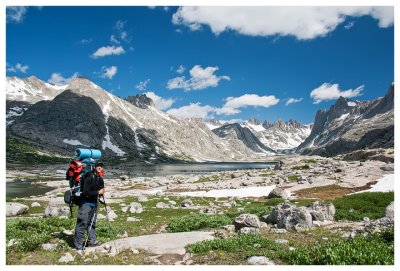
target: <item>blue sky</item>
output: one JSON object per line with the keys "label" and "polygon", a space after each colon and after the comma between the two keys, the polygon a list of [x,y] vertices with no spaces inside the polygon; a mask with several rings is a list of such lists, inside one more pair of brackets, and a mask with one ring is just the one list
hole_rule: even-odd
{"label": "blue sky", "polygon": [[316,110],[330,107],[340,95],[359,100],[370,100],[385,95],[394,78],[394,47],[393,8],[367,7],[325,8],[309,7],[258,7],[252,8],[208,7],[45,7],[7,8],[6,41],[7,76],[29,77],[33,75],[45,81],[57,84],[66,84],[72,77],[80,75],[85,76],[108,91],[123,98],[145,92],[155,100],[160,109],[180,117],[191,117],[216,118],[220,120],[244,120],[255,117],[262,121],[266,119],[270,121],[295,119],[303,123],[313,123]]}

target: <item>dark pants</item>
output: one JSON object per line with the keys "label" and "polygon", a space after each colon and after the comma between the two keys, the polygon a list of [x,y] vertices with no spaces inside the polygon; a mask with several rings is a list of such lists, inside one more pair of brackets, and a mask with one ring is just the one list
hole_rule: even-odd
{"label": "dark pants", "polygon": [[97,209],[97,205],[92,207],[88,204],[83,204],[79,206],[75,231],[75,237],[74,244],[77,249],[83,249],[84,244],[85,240],[84,237],[86,230],[88,233],[88,243],[93,245],[96,241],[96,229]]}

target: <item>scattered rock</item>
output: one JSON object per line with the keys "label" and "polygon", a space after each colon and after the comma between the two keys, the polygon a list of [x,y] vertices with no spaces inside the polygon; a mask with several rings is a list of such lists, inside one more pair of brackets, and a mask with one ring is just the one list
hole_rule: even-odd
{"label": "scattered rock", "polygon": [[40,203],[36,202],[32,202],[31,205],[31,207],[40,207],[41,206]]}
{"label": "scattered rock", "polygon": [[162,191],[157,191],[156,194],[156,196],[160,196],[164,194]]}
{"label": "scattered rock", "polygon": [[57,250],[58,246],[58,244],[54,244],[46,243],[47,244],[42,244],[42,249],[45,250],[52,251]]}
{"label": "scattered rock", "polygon": [[120,179],[123,181],[130,179],[129,178],[129,176],[125,175],[121,176],[120,175]]}
{"label": "scattered rock", "polygon": [[145,196],[139,196],[138,199],[139,202],[148,202],[148,198]]}
{"label": "scattered rock", "polygon": [[193,203],[190,199],[186,199],[182,201],[181,204],[182,207],[189,207],[193,205]]}
{"label": "scattered rock", "polygon": [[309,211],[311,215],[313,220],[320,221],[326,221],[324,220],[332,221],[334,220],[335,208],[333,204],[331,203],[324,203],[317,201],[315,202],[314,202],[309,206],[307,208]]}
{"label": "scattered rock", "polygon": [[234,232],[235,230],[235,225],[224,225],[226,226],[222,226],[221,228],[229,232]]}
{"label": "scattered rock", "polygon": [[74,258],[70,253],[66,253],[65,255],[61,257],[58,261],[61,263],[68,263],[74,261]]}
{"label": "scattered rock", "polygon": [[260,221],[258,217],[256,215],[252,214],[243,214],[238,217],[237,216],[234,220],[235,229],[238,230],[242,229],[240,228],[247,227],[260,228]]}
{"label": "scattered rock", "polygon": [[128,211],[129,207],[127,206],[121,208],[121,212],[126,213]]}
{"label": "scattered rock", "polygon": [[269,193],[267,197],[268,199],[275,198],[279,198],[288,199],[290,195],[286,190],[279,187],[276,187]]}
{"label": "scattered rock", "polygon": [[274,265],[274,264],[271,260],[264,256],[252,256],[247,259],[247,263],[251,264],[252,265]]}
{"label": "scattered rock", "polygon": [[23,204],[14,202],[7,202],[6,205],[6,215],[7,217],[11,216],[15,216],[23,214],[28,212],[29,208],[29,207]]}
{"label": "scattered rock", "polygon": [[172,205],[176,205],[177,203],[175,201],[171,200],[169,201],[168,202]]}
{"label": "scattered rock", "polygon": [[70,215],[70,211],[68,206],[62,205],[48,205],[45,209],[44,213],[44,217],[55,217],[68,216]]}
{"label": "scattered rock", "polygon": [[159,202],[156,204],[156,208],[160,208],[161,209],[170,207],[168,205],[163,202]]}
{"label": "scattered rock", "polygon": [[130,210],[129,208],[130,213],[138,213],[138,214],[143,212],[143,208],[141,204],[137,202],[131,202],[130,205]]}
{"label": "scattered rock", "polygon": [[70,230],[64,230],[62,233],[63,235],[68,236],[73,236],[74,234],[74,232]]}
{"label": "scattered rock", "polygon": [[389,221],[394,223],[394,201],[390,203],[386,208],[385,212],[385,216]]}
{"label": "scattered rock", "polygon": [[388,165],[387,165],[380,167],[381,170],[386,171],[394,171],[394,165],[392,164]]}

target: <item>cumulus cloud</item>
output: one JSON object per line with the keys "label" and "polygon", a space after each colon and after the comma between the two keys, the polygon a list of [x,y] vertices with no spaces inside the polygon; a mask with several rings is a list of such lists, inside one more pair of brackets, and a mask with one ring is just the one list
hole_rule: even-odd
{"label": "cumulus cloud", "polygon": [[6,22],[9,23],[22,23],[27,12],[28,8],[23,6],[8,6],[10,7],[6,7]]}
{"label": "cumulus cloud", "polygon": [[64,78],[60,73],[54,73],[52,74],[50,79],[47,80],[47,82],[48,82],[55,85],[59,85],[59,86],[68,84],[72,79],[77,77],[78,75],[78,73],[76,71],[72,76],[68,78]]}
{"label": "cumulus cloud", "polygon": [[116,46],[105,46],[100,48],[96,50],[96,52],[92,54],[92,58],[97,58],[106,56],[111,55],[118,55],[126,53],[122,46],[114,47]]}
{"label": "cumulus cloud", "polygon": [[379,27],[388,27],[394,24],[394,11],[393,7],[377,6],[373,7],[363,6],[353,7],[349,6],[335,7],[308,6],[298,7],[220,7],[199,7],[188,6],[179,8],[172,18],[172,22],[176,25],[183,25],[189,27],[192,31],[199,30],[204,25],[209,26],[212,32],[217,35],[225,31],[235,31],[243,35],[268,37],[269,36],[293,36],[299,40],[307,40],[325,36],[346,20],[347,17],[360,17],[365,15],[370,16],[377,20]]}
{"label": "cumulus cloud", "polygon": [[279,99],[272,95],[268,96],[260,96],[256,94],[245,94],[238,97],[230,97],[226,98],[226,103],[221,109],[216,111],[217,114],[221,114],[230,115],[235,114],[241,112],[237,109],[250,106],[255,107],[263,107],[267,108],[277,104],[279,101]]}
{"label": "cumulus cloud", "polygon": [[179,118],[200,118],[204,119],[208,117],[208,115],[214,111],[214,107],[207,105],[202,106],[201,103],[190,103],[190,105],[183,106],[179,108],[174,108],[167,111],[167,113]]}
{"label": "cumulus cloud", "polygon": [[333,84],[325,83],[311,91],[310,96],[314,100],[314,104],[317,104],[323,101],[328,100],[333,100],[337,99],[341,96],[346,98],[350,98],[362,95],[362,90],[364,89],[364,85],[362,85],[353,90],[353,89],[344,90],[340,90],[339,85],[340,84]]}
{"label": "cumulus cloud", "polygon": [[177,77],[169,80],[167,84],[167,89],[184,89],[184,91],[199,90],[204,89],[210,87],[214,87],[218,86],[220,80],[230,80],[230,76],[218,76],[213,73],[220,69],[217,67],[207,67],[203,69],[200,65],[196,65],[189,71],[191,78],[187,79],[183,76]]}
{"label": "cumulus cloud", "polygon": [[153,92],[145,92],[146,96],[152,99],[154,103],[157,108],[163,111],[169,109],[173,104],[176,100],[171,98],[172,99],[167,99],[159,96],[157,95]]}
{"label": "cumulus cloud", "polygon": [[26,73],[29,68],[29,66],[20,64],[21,63],[17,63],[15,66],[11,66],[7,64],[9,63],[6,64],[7,68],[7,71],[12,72],[19,72]]}
{"label": "cumulus cloud", "polygon": [[150,79],[146,79],[146,80],[139,82],[140,83],[136,85],[135,88],[141,91],[145,91],[147,89],[147,85],[150,83]]}
{"label": "cumulus cloud", "polygon": [[111,79],[117,74],[117,70],[118,70],[116,66],[113,66],[109,67],[103,66],[101,70],[101,72],[100,77],[102,78],[106,78]]}
{"label": "cumulus cloud", "polygon": [[285,105],[288,106],[288,105],[301,102],[303,99],[304,98],[295,99],[297,98],[290,98],[286,101]]}

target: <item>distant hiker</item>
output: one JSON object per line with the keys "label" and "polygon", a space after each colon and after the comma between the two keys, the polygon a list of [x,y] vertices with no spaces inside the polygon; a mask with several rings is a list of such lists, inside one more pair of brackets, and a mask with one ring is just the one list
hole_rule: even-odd
{"label": "distant hiker", "polygon": [[87,246],[96,246],[101,244],[96,241],[96,227],[97,211],[98,197],[103,196],[105,192],[104,185],[104,181],[102,177],[104,173],[103,168],[103,163],[97,163],[93,171],[88,173],[81,179],[80,183],[81,191],[77,205],[79,206],[75,231],[75,238],[74,242],[75,246],[78,250],[83,250],[86,243],[84,239],[85,232],[87,231],[88,236],[86,240],[88,240]]}

